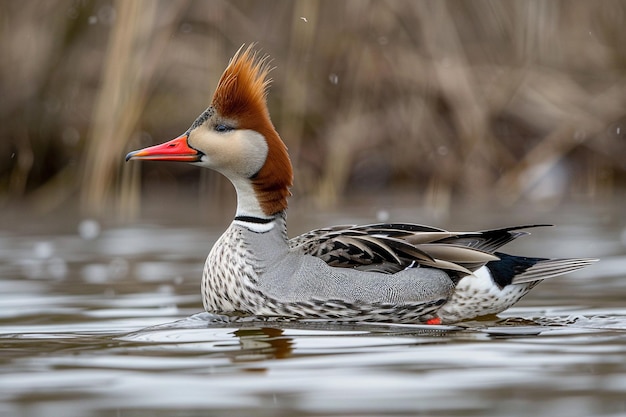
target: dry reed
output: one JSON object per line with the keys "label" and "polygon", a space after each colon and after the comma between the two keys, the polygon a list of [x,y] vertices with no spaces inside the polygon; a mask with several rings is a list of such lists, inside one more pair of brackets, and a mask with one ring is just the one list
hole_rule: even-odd
{"label": "dry reed", "polygon": [[[626,54],[623,49],[626,2],[614,0],[599,3],[584,1],[361,1],[301,0],[290,2],[236,0],[228,2],[131,0],[79,2],[52,0],[0,3],[0,14],[4,16],[0,41],[3,99],[1,103],[0,184],[0,203],[25,199],[44,211],[63,204],[78,194],[84,211],[99,215],[116,208],[130,218],[138,213],[142,186],[156,180],[178,187],[198,176],[173,165],[125,166],[122,158],[128,149],[164,141],[183,131],[207,104],[216,81],[232,52],[244,43],[254,42],[274,60],[270,105],[276,126],[290,149],[296,169],[295,194],[327,206],[341,202],[342,197],[353,192],[385,192],[395,189],[421,197],[425,204],[446,208],[455,198],[478,199],[505,205],[527,198],[592,200],[620,196],[626,177],[626,115]],[[200,194],[221,193],[211,174],[205,174]]]}

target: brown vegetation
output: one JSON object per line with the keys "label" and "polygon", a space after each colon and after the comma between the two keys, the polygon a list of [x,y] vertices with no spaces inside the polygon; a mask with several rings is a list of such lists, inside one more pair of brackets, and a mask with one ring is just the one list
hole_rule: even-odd
{"label": "brown vegetation", "polygon": [[[272,118],[289,149],[295,166],[296,196],[309,196],[321,204],[335,204],[347,193],[399,190],[421,196],[425,204],[448,205],[453,198],[482,198],[505,206],[526,198],[594,200],[613,197],[622,191],[626,170],[626,1],[402,1],[279,1],[33,0],[1,2],[0,71],[3,92],[0,104],[0,203],[23,200],[44,211],[79,198],[84,211],[97,214],[115,207],[126,216],[138,213],[142,188],[155,181],[181,187],[200,178],[197,170],[170,164],[123,164],[126,151],[170,139],[183,132],[208,103],[214,88],[231,55],[243,44],[254,42],[272,58],[274,80],[269,96]],[[201,191],[218,193],[221,187]]]}

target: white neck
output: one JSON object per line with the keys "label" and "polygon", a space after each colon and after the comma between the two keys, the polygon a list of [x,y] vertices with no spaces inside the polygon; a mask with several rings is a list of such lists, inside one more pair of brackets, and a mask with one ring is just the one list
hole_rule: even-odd
{"label": "white neck", "polygon": [[[254,217],[264,219],[268,219],[273,218],[273,216],[269,216],[264,213],[260,205],[255,192],[251,183],[248,179],[238,178],[237,179],[229,178],[236,190],[237,196],[237,204],[236,217]],[[253,223],[239,220],[235,220],[235,222],[253,231],[261,233],[272,230],[275,225],[274,221],[266,223]]]}
{"label": "white neck", "polygon": [[235,179],[229,178],[236,190],[237,196],[237,207],[236,216],[250,216],[264,218],[270,217],[263,212],[252,185],[248,179],[240,179],[242,178]]}

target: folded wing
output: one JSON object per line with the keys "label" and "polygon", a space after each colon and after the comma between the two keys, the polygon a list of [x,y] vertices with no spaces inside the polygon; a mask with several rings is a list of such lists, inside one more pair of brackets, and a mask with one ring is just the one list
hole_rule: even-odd
{"label": "folded wing", "polygon": [[422,225],[401,223],[381,223],[361,226],[338,226],[314,230],[289,240],[291,250],[321,258],[331,266],[389,273],[396,273],[406,268],[422,266],[439,268],[447,271],[454,277],[467,275],[489,262],[499,260],[498,256],[494,254],[497,249],[515,239],[528,234],[524,229],[539,227],[548,225],[530,225],[488,230],[476,232],[450,232],[445,230]]}

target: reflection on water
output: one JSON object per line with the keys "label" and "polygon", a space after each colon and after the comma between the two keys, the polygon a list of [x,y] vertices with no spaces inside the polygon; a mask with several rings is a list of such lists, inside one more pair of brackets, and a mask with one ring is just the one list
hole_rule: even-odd
{"label": "reflection on water", "polygon": [[[602,257],[602,262],[575,274],[543,283],[517,307],[498,317],[451,326],[395,325],[339,325],[317,321],[293,322],[247,320],[227,324],[215,316],[200,312],[199,281],[203,259],[221,230],[180,227],[139,226],[111,228],[92,221],[78,221],[64,233],[19,233],[10,229],[0,232],[0,416],[40,416],[293,415],[548,415],[553,416],[626,415],[626,254],[621,224],[571,223],[519,242],[517,252]],[[300,227],[345,222],[340,214],[336,219]]]}

